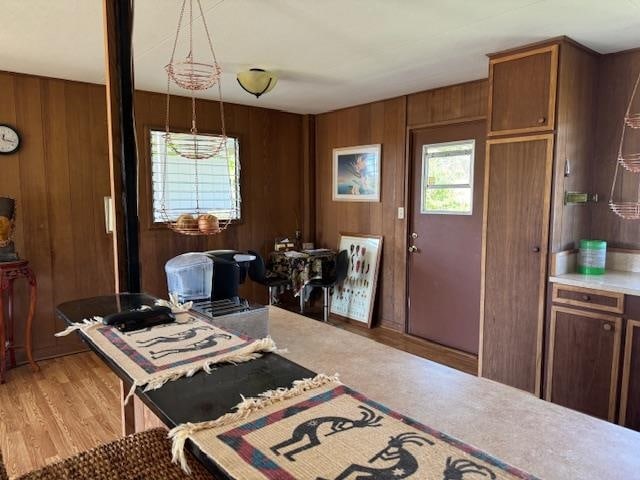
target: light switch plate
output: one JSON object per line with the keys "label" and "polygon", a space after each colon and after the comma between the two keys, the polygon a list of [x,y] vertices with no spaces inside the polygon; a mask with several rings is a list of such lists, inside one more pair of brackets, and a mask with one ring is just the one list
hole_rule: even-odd
{"label": "light switch plate", "polygon": [[405,211],[404,207],[398,207],[398,218],[399,220],[403,220],[405,217]]}

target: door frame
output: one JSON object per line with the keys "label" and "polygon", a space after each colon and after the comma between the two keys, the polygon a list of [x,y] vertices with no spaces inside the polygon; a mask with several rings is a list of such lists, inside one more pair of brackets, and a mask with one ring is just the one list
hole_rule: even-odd
{"label": "door frame", "polygon": [[[407,126],[405,135],[404,182],[404,216],[403,237],[404,241],[403,245],[404,279],[404,312],[403,333],[409,335],[409,293],[408,289],[409,281],[409,256],[408,252],[409,240],[409,224],[413,214],[412,201],[413,190],[412,183],[412,178],[411,157],[413,149],[413,135],[414,131],[429,128],[470,123],[488,120],[486,115],[474,116],[461,117],[453,119]],[[484,191],[483,193],[483,204],[484,202]],[[452,348],[451,350],[458,351]]]}
{"label": "door frame", "polygon": [[480,330],[478,356],[478,376],[482,377],[484,345],[485,293],[487,220],[488,218],[490,171],[491,162],[490,151],[492,144],[516,143],[546,140],[545,183],[543,211],[543,227],[546,231],[542,238],[542,242],[540,246],[540,256],[545,260],[541,262],[540,273],[541,281],[538,296],[538,317],[536,347],[536,362],[535,395],[540,397],[542,388],[542,365],[544,333],[544,323],[546,307],[546,296],[549,247],[551,207],[551,199],[554,157],[555,133],[499,138],[487,138],[486,142],[484,187],[481,268],[480,315]]}

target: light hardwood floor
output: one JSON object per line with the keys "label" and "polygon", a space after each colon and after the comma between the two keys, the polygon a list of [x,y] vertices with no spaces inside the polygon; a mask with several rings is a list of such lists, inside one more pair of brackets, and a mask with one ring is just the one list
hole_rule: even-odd
{"label": "light hardwood floor", "polygon": [[117,378],[95,354],[87,352],[39,362],[42,371],[33,374],[27,365],[8,371],[7,383],[0,385],[0,447],[8,474],[12,477],[22,474],[117,438],[120,434],[119,382]]}

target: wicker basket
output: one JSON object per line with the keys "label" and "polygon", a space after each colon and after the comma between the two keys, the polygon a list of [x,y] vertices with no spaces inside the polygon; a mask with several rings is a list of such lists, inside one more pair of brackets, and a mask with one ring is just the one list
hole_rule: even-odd
{"label": "wicker basket", "polygon": [[[167,437],[167,430],[158,428],[129,436],[82,453],[75,456],[19,477],[20,480],[113,480],[117,479],[124,480],[150,479],[157,480],[206,480],[216,479],[205,468],[194,459],[190,458],[189,465],[192,471],[190,475],[185,474],[178,465],[171,463],[171,444]],[[6,480],[2,475],[3,468],[0,467],[0,480]]]}

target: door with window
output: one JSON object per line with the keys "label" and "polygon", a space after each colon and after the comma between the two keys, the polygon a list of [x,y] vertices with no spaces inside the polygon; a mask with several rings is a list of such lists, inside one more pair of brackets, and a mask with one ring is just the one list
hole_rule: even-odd
{"label": "door with window", "polygon": [[462,351],[477,354],[479,339],[480,296],[484,160],[486,123],[479,121],[414,130],[411,136],[411,207],[408,246],[409,250],[408,273],[408,329],[409,333]]}

